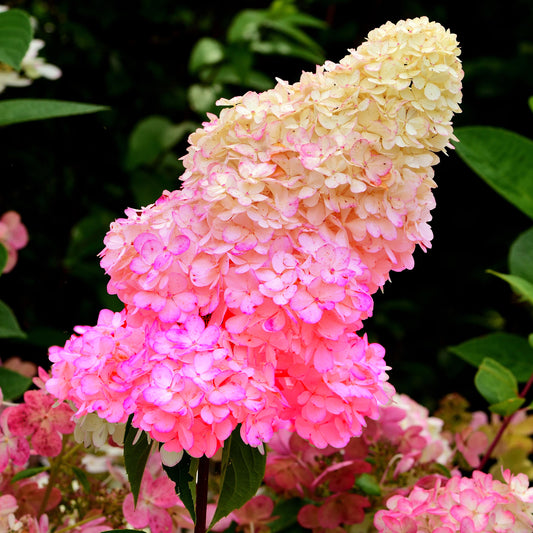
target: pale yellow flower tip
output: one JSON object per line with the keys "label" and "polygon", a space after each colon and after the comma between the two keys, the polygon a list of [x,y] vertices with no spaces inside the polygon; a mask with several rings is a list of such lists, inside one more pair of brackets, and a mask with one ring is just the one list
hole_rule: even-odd
{"label": "pale yellow flower tip", "polygon": [[382,140],[384,147],[401,146],[424,147],[436,152],[451,146],[448,139],[453,138],[451,120],[454,113],[460,112],[462,70],[459,58],[460,50],[455,35],[438,23],[429,21],[426,16],[395,23],[389,22],[369,33],[367,41],[340,62],[343,66],[360,71],[359,88],[359,100],[366,103],[365,96],[370,99],[370,109],[365,112],[370,117],[379,116],[378,122],[369,118],[368,125]]}

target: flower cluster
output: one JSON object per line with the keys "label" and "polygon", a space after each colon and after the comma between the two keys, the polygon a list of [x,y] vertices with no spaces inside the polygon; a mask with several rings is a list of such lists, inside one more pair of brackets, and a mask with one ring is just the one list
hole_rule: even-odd
{"label": "flower cluster", "polygon": [[21,221],[20,215],[14,211],[7,211],[0,219],[0,244],[6,248],[7,254],[7,260],[2,273],[10,272],[14,267],[17,261],[18,255],[17,251],[26,246],[29,239],[27,230],[25,226]]}
{"label": "flower cluster", "polygon": [[301,498],[308,502],[298,511],[298,522],[304,527],[320,533],[359,523],[372,518],[374,512],[382,507],[387,498],[401,487],[409,488],[422,479],[427,483],[439,478],[437,463],[448,466],[453,456],[448,441],[442,432],[443,421],[429,415],[427,409],[405,395],[394,395],[392,405],[380,408],[380,415],[377,421],[370,421],[360,437],[353,438],[342,451],[330,447],[320,451],[293,433],[280,431],[270,442],[265,477],[265,483],[275,494],[284,498]]}
{"label": "flower cluster", "polygon": [[377,511],[374,523],[380,533],[397,533],[409,531],[432,531],[438,533],[453,533],[458,531],[472,533],[525,533],[533,530],[533,489],[529,487],[529,480],[525,474],[512,475],[507,469],[503,474],[504,482],[493,479],[492,475],[475,470],[471,478],[454,476],[443,485],[437,483],[434,488],[426,489],[417,486],[407,496],[397,495],[390,498],[387,502],[388,510]]}
{"label": "flower cluster", "polygon": [[133,422],[170,451],[212,456],[239,423],[243,440],[254,447],[270,440],[277,429],[290,429],[319,448],[345,446],[392,396],[382,347],[356,334],[372,311],[372,294],[387,281],[390,272],[412,267],[415,246],[428,247],[432,236],[428,225],[433,199],[435,153],[450,146],[452,114],[460,109],[462,71],[455,36],[438,24],[422,18],[385,25],[370,33],[368,40],[337,64],[329,62],[291,85],[280,80],[274,89],[220,102],[228,107],[190,136],[181,191],[165,192],[154,204],[140,210],[128,209],[125,217],[111,224],[100,263],[110,277],[107,289],[126,305],[121,313],[102,312],[95,327],[79,327],[64,347],[51,348],[52,376],[46,387],[56,398],[71,400],[78,407],[77,417],[92,412],[111,423],[122,423],[133,413]]}

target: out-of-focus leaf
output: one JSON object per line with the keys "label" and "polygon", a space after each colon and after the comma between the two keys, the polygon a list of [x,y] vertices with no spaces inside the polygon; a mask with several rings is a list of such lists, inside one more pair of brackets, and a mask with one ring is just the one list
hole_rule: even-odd
{"label": "out-of-focus leaf", "polygon": [[373,475],[367,473],[363,473],[357,478],[355,482],[356,486],[362,490],[365,494],[373,496],[381,496],[381,489],[379,483]]}
{"label": "out-of-focus leaf", "polygon": [[531,228],[524,232],[515,240],[511,246],[509,254],[509,266],[510,274],[524,279],[533,284],[533,228]]}
{"label": "out-of-focus leaf", "polygon": [[32,383],[31,379],[9,369],[4,367],[0,367],[0,389],[2,390],[2,394],[5,401],[12,401],[17,399],[23,395],[28,390]]}
{"label": "out-of-focus leaf", "polygon": [[447,348],[453,353],[457,355],[467,362],[474,366],[479,367],[484,358],[488,357],[497,361],[504,366],[512,371],[516,378],[520,382],[526,382],[533,372],[533,349],[525,338],[513,334],[502,332],[496,332],[484,336],[471,339],[460,344]]}
{"label": "out-of-focus leaf", "polygon": [[12,99],[0,101],[0,126],[32,121],[93,113],[108,110],[108,107],[97,105],[56,100],[34,99]]}
{"label": "out-of-focus leaf", "polygon": [[490,405],[500,404],[511,399],[516,399],[518,394],[518,388],[516,379],[511,371],[496,361],[490,358],[486,358],[482,361],[474,380],[477,389]]}
{"label": "out-of-focus leaf", "polygon": [[267,10],[249,10],[251,9],[241,11],[234,17],[227,32],[227,38],[228,42],[243,41],[256,41],[260,39],[259,25],[264,21],[267,16]]}
{"label": "out-of-focus leaf", "polygon": [[252,43],[251,48],[255,53],[270,54],[274,54],[301,58],[312,63],[318,64],[323,62],[323,55],[305,47],[296,45],[287,40],[275,39],[277,40],[272,40]]}
{"label": "out-of-focus leaf", "polygon": [[20,71],[21,63],[28,49],[33,36],[33,32],[29,15],[24,11],[17,9],[12,9],[0,13],[0,62],[5,64],[17,71]]}
{"label": "out-of-focus leaf", "polygon": [[0,275],[1,275],[7,263],[8,257],[8,253],[7,249],[4,244],[3,245],[0,241]]}
{"label": "out-of-focus leaf", "polygon": [[26,334],[22,331],[15,316],[12,311],[4,302],[0,301],[0,338],[25,338]]}
{"label": "out-of-focus leaf", "polygon": [[34,467],[22,470],[18,472],[12,477],[10,482],[13,483],[17,481],[22,479],[26,479],[34,476],[42,472],[49,470],[49,466],[45,466],[41,467]]}
{"label": "out-of-focus leaf", "polygon": [[190,107],[196,112],[202,114],[215,110],[216,106],[215,103],[221,95],[222,90],[222,86],[218,84],[207,85],[193,84],[188,88],[188,98]]}
{"label": "out-of-focus leaf", "polygon": [[520,295],[524,299],[528,301],[533,304],[533,284],[526,280],[520,277],[512,275],[504,274],[489,270],[488,272],[502,279],[511,285],[514,291]]}
{"label": "out-of-focus leaf", "polygon": [[514,413],[524,404],[525,400],[526,399],[518,397],[508,398],[508,399],[501,402],[496,403],[489,406],[489,411],[493,412],[502,416],[508,416]]}
{"label": "out-of-focus leaf", "polygon": [[84,470],[79,468],[75,466],[72,466],[72,471],[87,495],[89,495],[91,489],[89,481],[86,474]]}
{"label": "out-of-focus leaf", "polygon": [[292,528],[295,526],[303,531],[305,530],[299,526],[297,519],[298,512],[305,504],[300,498],[292,498],[280,501],[275,507],[271,515],[279,518],[276,519],[268,524],[271,533],[276,533],[287,532],[288,528]]}
{"label": "out-of-focus leaf", "polygon": [[171,148],[188,134],[196,129],[197,125],[189,120],[178,124],[174,124],[166,117],[153,115],[146,118],[137,123],[129,138],[128,147],[125,162],[126,169],[130,171],[142,165],[151,165],[162,154]]}
{"label": "out-of-focus leaf", "polygon": [[516,133],[504,129],[482,126],[456,128],[455,133],[460,142],[455,144],[456,150],[460,157],[482,178],[501,195],[531,218],[533,219],[533,141]]}
{"label": "out-of-focus leaf", "polygon": [[191,53],[189,61],[189,72],[193,74],[199,71],[199,70],[207,65],[212,65],[221,61],[224,57],[224,47],[220,42],[212,38],[204,37],[199,40],[195,45]]}

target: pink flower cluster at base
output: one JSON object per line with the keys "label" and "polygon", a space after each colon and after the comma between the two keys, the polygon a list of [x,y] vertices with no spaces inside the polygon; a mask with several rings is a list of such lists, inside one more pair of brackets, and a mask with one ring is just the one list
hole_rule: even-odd
{"label": "pink flower cluster at base", "polygon": [[474,471],[471,478],[457,476],[453,477],[443,485],[437,484],[433,489],[426,489],[416,486],[407,496],[397,495],[391,497],[387,502],[388,510],[377,511],[374,524],[379,533],[524,533],[533,531],[533,489],[529,487],[529,481],[526,475],[520,474],[513,476],[508,470],[503,473],[504,482],[493,479],[491,475],[478,471]]}
{"label": "pink flower cluster at base", "polygon": [[101,264],[110,277],[108,289],[126,304],[121,314],[103,310],[95,327],[79,327],[64,347],[51,348],[52,376],[46,388],[60,400],[71,400],[78,408],[78,417],[92,412],[111,423],[122,423],[133,413],[133,423],[171,451],[212,456],[239,423],[243,440],[254,447],[270,440],[275,430],[288,428],[320,448],[345,446],[392,396],[382,347],[355,333],[372,313],[372,294],[387,281],[390,272],[412,267],[415,246],[430,247],[433,170],[437,152],[450,146],[452,113],[459,111],[462,73],[455,36],[439,25],[422,18],[382,26],[338,64],[329,62],[293,85],[280,81],[273,90],[221,102],[228,107],[190,136],[182,190],[164,193],[154,204],[140,210],[127,209],[127,218],[116,220],[106,238]]}
{"label": "pink flower cluster at base", "polygon": [[10,272],[14,267],[17,261],[18,255],[17,251],[26,246],[29,239],[27,229],[21,221],[20,215],[14,211],[7,211],[0,219],[0,244],[6,248],[8,255],[7,262],[3,270],[3,273]]}

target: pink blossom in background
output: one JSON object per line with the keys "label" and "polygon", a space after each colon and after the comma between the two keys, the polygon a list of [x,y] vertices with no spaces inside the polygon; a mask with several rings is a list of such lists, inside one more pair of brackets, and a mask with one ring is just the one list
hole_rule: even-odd
{"label": "pink blossom in background", "polygon": [[422,531],[432,531],[440,533],[452,533],[458,531],[469,533],[526,533],[533,530],[533,489],[529,488],[529,479],[523,474],[513,475],[508,471],[504,472],[504,482],[493,479],[491,475],[478,471],[474,471],[471,478],[454,476],[443,485],[437,483],[434,488],[426,489],[416,486],[407,496],[397,495],[390,497],[387,502],[387,510],[377,511],[374,524],[379,533],[400,533]]}
{"label": "pink blossom in background", "polygon": [[7,211],[0,219],[0,243],[6,248],[8,255],[7,262],[2,273],[10,272],[14,267],[17,261],[18,254],[17,251],[26,246],[29,239],[26,227],[22,224],[20,215],[14,211]]}
{"label": "pink blossom in background", "polygon": [[273,90],[220,101],[225,108],[190,136],[181,191],[166,192],[153,204],[139,210],[127,209],[125,217],[114,222],[105,238],[100,263],[109,276],[108,291],[119,296],[125,306],[122,312],[101,311],[96,327],[80,326],[63,347],[51,347],[52,376],[45,386],[57,398],[75,403],[78,417],[93,412],[110,423],[124,423],[132,413],[134,426],[145,431],[168,451],[213,456],[239,423],[243,440],[254,447],[271,440],[276,430],[289,429],[321,449],[345,447],[392,397],[383,348],[357,333],[373,310],[372,294],[386,283],[390,272],[412,267],[415,247],[430,247],[433,171],[438,152],[451,147],[453,113],[459,111],[462,73],[456,37],[438,24],[422,18],[384,25],[370,33],[367,41],[337,64],[328,62],[292,85],[280,80]]}
{"label": "pink blossom in background", "polygon": [[8,427],[6,410],[4,410],[0,415],[0,473],[4,471],[10,463],[19,466],[26,464],[30,456],[30,448],[27,439],[23,436],[13,436]]}
{"label": "pink blossom in background", "polygon": [[75,423],[72,419],[73,412],[69,405],[61,403],[55,407],[56,400],[44,390],[31,390],[24,393],[24,403],[8,407],[1,415],[6,417],[8,427],[13,435],[22,437],[31,436],[31,445],[37,454],[47,457],[56,457],[62,449],[62,434],[68,434],[74,431]]}
{"label": "pink blossom in background", "polygon": [[139,498],[135,506],[133,494],[128,493],[123,503],[123,511],[125,519],[135,528],[142,528],[149,526],[152,533],[172,533],[173,529],[171,516],[167,510],[168,509],[179,504],[179,499],[175,492],[174,481],[173,483],[159,467],[159,471],[154,473],[148,469],[145,472],[142,480],[139,494]]}

